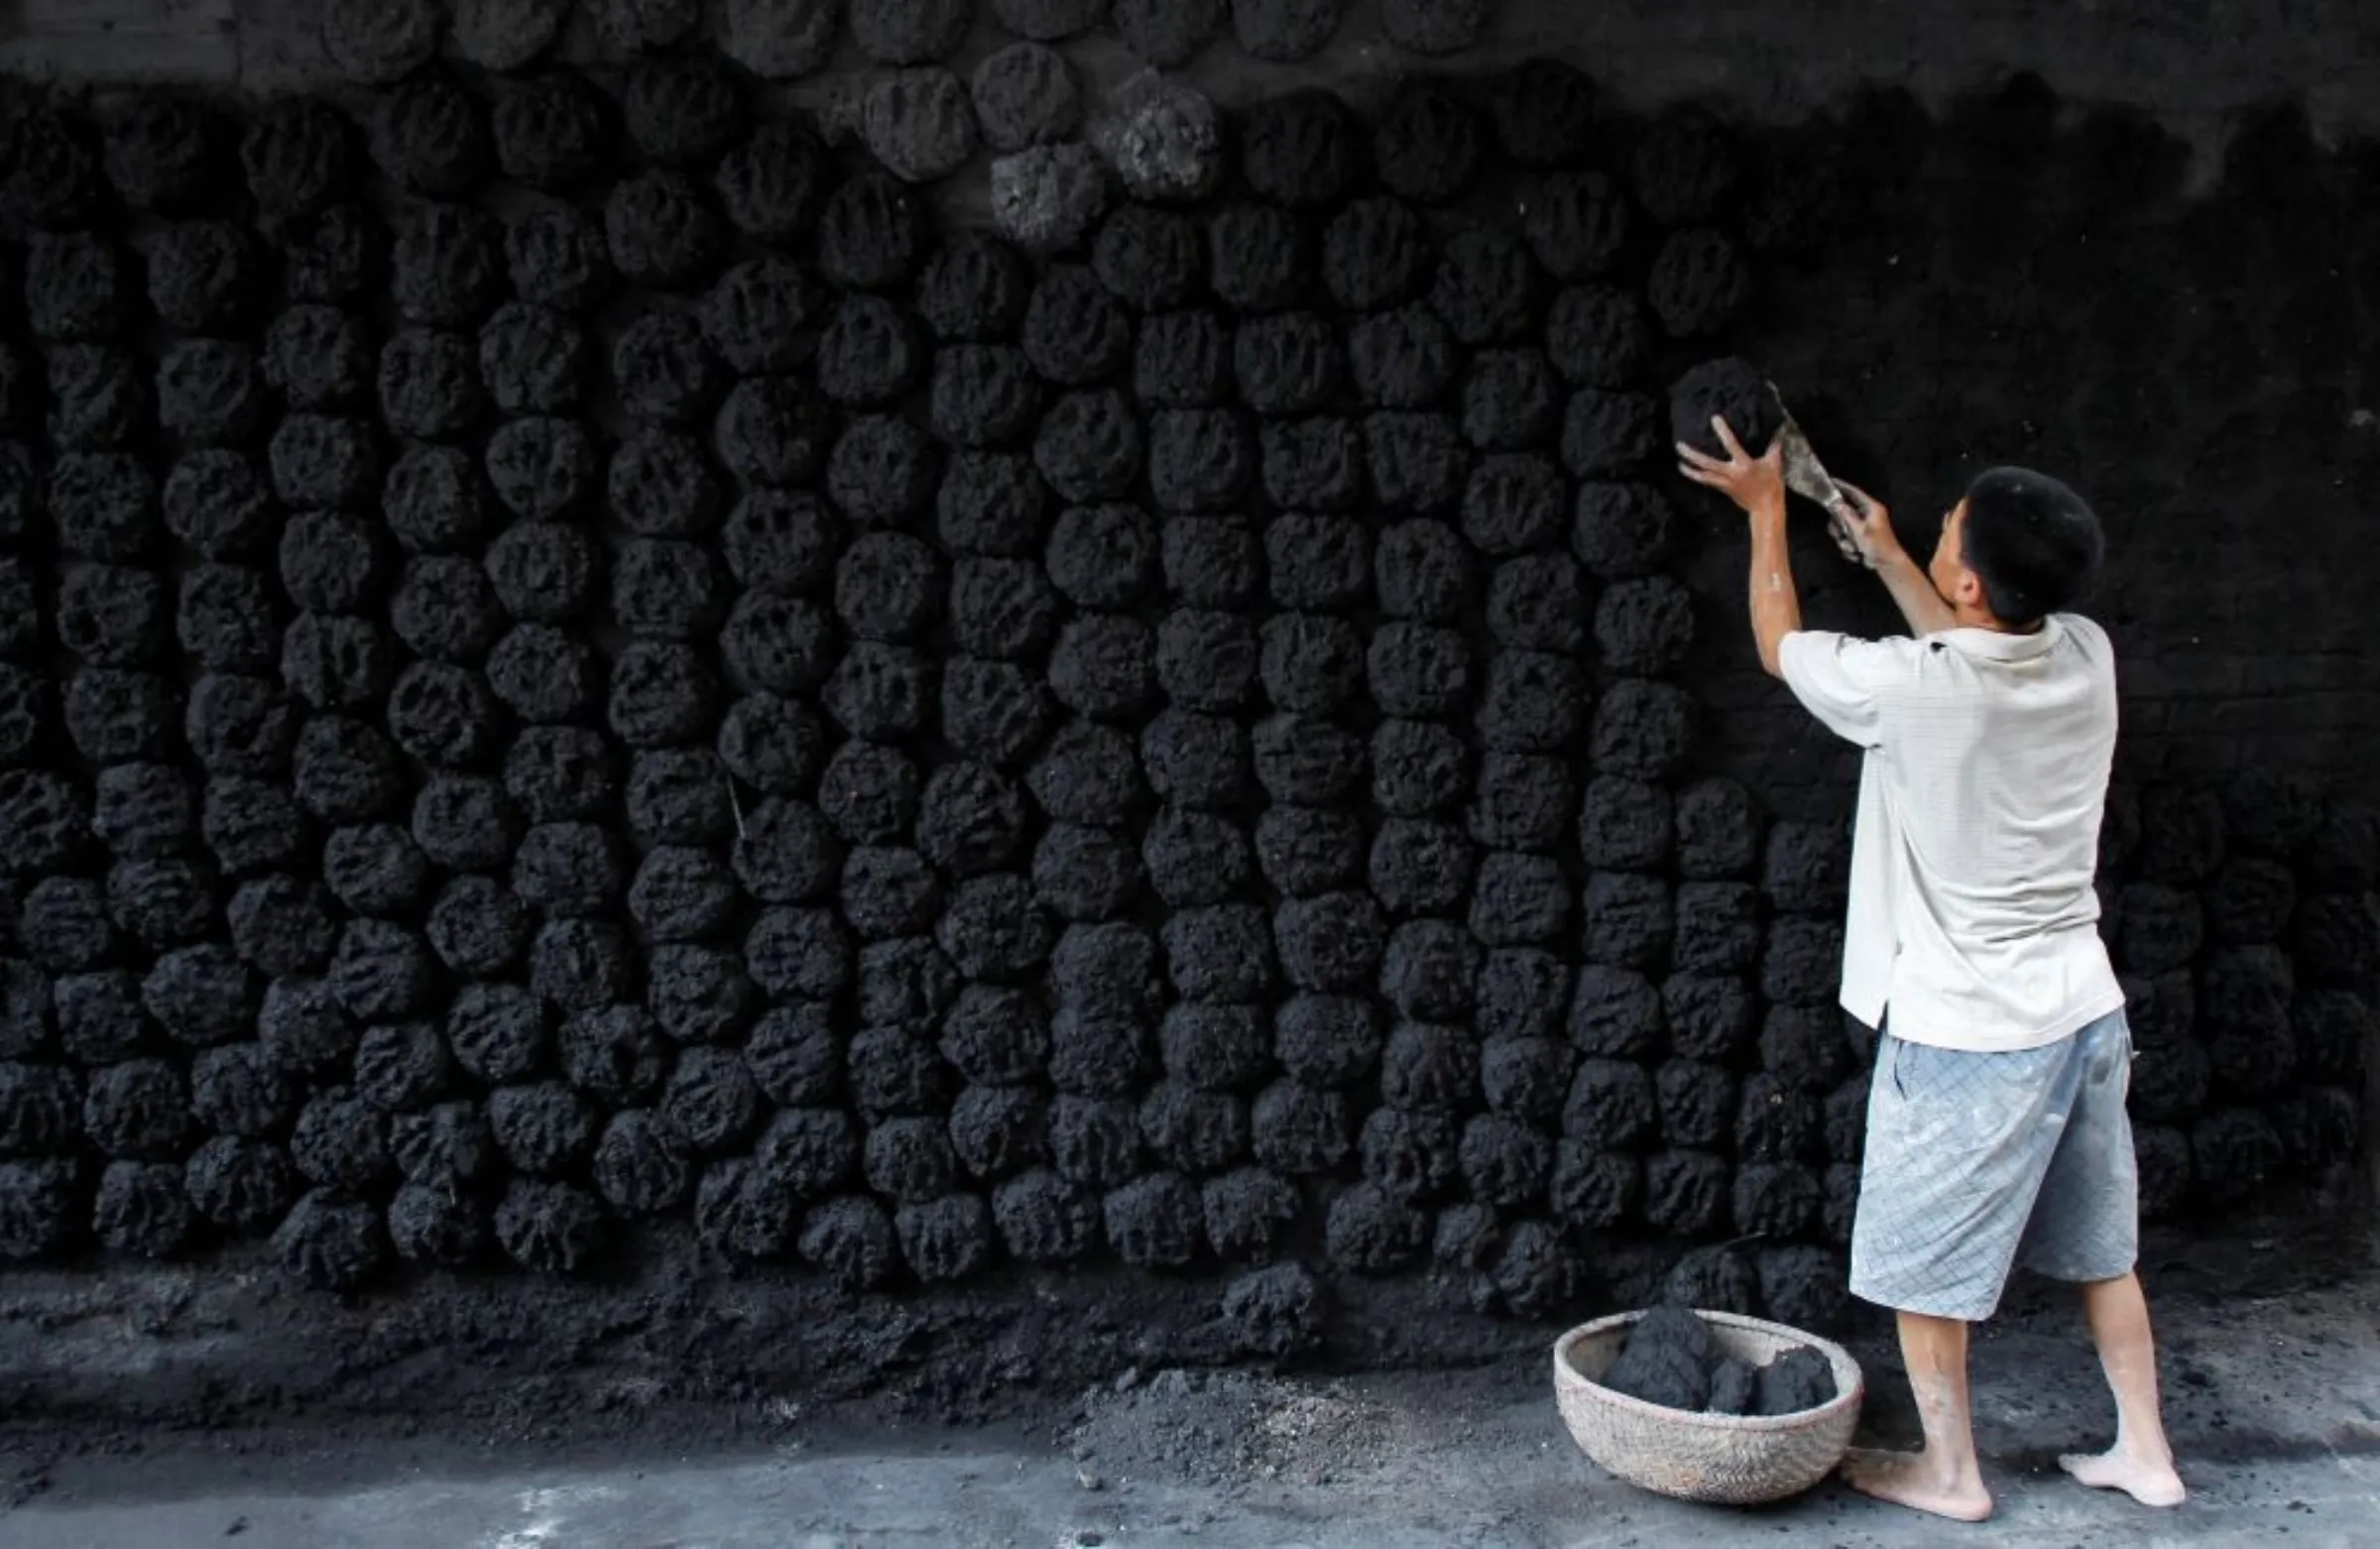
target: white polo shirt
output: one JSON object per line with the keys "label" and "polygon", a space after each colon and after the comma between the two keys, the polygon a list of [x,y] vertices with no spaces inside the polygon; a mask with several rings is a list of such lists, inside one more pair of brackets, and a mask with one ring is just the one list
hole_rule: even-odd
{"label": "white polo shirt", "polygon": [[2118,725],[2111,644],[2099,626],[2077,615],[2058,615],[2029,636],[1961,627],[1926,637],[1863,641],[1829,632],[1795,632],[1781,642],[1781,674],[1800,702],[1833,731],[1865,749],[1854,836],[1842,990],[1842,1006],[1870,1026],[1880,1025],[1889,1007],[1891,1034],[1912,1042],[1972,1051],[2009,1051],[2049,1044],[2120,1008],[2125,1000],[2097,929],[2096,850]]}

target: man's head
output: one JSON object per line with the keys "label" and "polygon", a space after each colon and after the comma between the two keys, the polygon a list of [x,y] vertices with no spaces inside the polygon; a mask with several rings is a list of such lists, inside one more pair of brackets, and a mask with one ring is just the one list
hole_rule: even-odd
{"label": "man's head", "polygon": [[2031,629],[2047,616],[2071,608],[2089,591],[2104,553],[2104,537],[2093,511],[2071,487],[2046,475],[2015,467],[1997,467],[1980,473],[1947,521],[1928,569],[1935,588],[1962,614],[2014,629]]}

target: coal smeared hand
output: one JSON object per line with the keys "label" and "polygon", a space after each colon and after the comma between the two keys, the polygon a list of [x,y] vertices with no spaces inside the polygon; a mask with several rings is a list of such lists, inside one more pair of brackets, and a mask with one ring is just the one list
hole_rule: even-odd
{"label": "coal smeared hand", "polygon": [[1712,428],[1727,456],[1714,458],[1681,440],[1676,445],[1682,475],[1690,480],[1726,496],[1747,514],[1774,513],[1781,518],[1785,505],[1782,438],[1772,439],[1766,451],[1757,458],[1748,453],[1724,416],[1713,416]]}
{"label": "coal smeared hand", "polygon": [[1841,509],[1833,513],[1830,528],[1845,558],[1870,570],[1878,568],[1900,551],[1901,546],[1888,509],[1867,492],[1838,479],[1837,486],[1844,498]]}

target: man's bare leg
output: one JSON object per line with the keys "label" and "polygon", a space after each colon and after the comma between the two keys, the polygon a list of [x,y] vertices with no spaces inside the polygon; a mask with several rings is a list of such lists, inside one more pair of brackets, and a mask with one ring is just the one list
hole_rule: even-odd
{"label": "man's bare leg", "polygon": [[2104,1454],[2062,1456],[2061,1467],[2086,1487],[2121,1490],[2145,1505],[2168,1507],[2180,1504],[2186,1496],[2161,1420],[2158,1376],[2152,1328],[2144,1294],[2135,1273],[2082,1287],[2087,1321],[2118,1409],[2115,1444]]}
{"label": "man's bare leg", "polygon": [[1924,1434],[1924,1449],[1914,1455],[1854,1450],[1841,1470],[1846,1483],[1859,1491],[1887,1501],[1961,1521],[1979,1521],[1990,1515],[1993,1503],[1982,1483],[1972,1435],[1967,1374],[1968,1327],[1963,1322],[1903,1312],[1897,1315],[1901,1345]]}

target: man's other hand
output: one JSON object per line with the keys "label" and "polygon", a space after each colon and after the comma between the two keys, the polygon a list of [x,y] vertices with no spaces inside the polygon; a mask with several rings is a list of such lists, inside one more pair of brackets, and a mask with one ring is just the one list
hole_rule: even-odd
{"label": "man's other hand", "polygon": [[1844,510],[1840,518],[1842,531],[1855,549],[1858,561],[1870,569],[1877,569],[1900,553],[1902,548],[1887,508],[1871,495],[1855,486],[1837,479],[1837,487],[1844,496]]}
{"label": "man's other hand", "polygon": [[1774,437],[1766,453],[1756,458],[1747,453],[1724,416],[1714,416],[1712,422],[1717,437],[1728,455],[1724,459],[1711,456],[1683,442],[1676,443],[1681,473],[1692,481],[1722,493],[1748,514],[1783,513],[1785,505],[1783,474],[1783,436]]}

